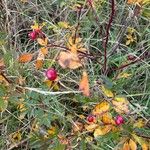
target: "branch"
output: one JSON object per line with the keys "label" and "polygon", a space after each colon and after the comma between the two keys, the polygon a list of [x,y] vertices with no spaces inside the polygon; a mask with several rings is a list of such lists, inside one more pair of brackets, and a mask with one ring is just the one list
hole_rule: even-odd
{"label": "branch", "polygon": [[111,0],[111,13],[110,17],[106,30],[106,38],[104,44],[104,66],[103,70],[104,68],[104,73],[106,73],[107,69],[107,48],[109,36],[109,32],[111,27],[115,12],[115,4],[114,0]]}

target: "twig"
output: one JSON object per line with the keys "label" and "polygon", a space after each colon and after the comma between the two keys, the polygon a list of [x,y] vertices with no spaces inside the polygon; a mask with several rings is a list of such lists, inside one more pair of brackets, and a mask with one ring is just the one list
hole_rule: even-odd
{"label": "twig", "polygon": [[74,39],[74,43],[76,43],[77,34],[80,24],[80,18],[83,6],[82,8],[82,5],[79,9],[78,18],[77,26],[76,26]]}
{"label": "twig", "polygon": [[111,13],[110,17],[106,30],[106,38],[104,44],[104,65],[103,67],[104,71],[104,75],[107,71],[107,48],[109,36],[109,32],[111,27],[115,12],[115,4],[114,0],[111,0]]}
{"label": "twig", "polygon": [[27,138],[23,140],[18,143],[17,143],[13,145],[9,148],[6,150],[11,150],[18,147],[19,146],[25,143],[30,139],[28,138]]}
{"label": "twig", "polygon": [[44,91],[40,89],[36,88],[24,87],[18,86],[21,88],[31,91],[39,93],[45,95],[56,95],[69,94],[74,94],[81,93],[81,91],[70,91],[56,92]]}

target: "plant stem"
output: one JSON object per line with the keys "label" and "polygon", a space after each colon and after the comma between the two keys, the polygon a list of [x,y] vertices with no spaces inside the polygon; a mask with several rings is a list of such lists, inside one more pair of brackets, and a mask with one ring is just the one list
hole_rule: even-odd
{"label": "plant stem", "polygon": [[104,74],[106,74],[107,70],[107,48],[109,36],[109,32],[111,27],[115,12],[115,4],[114,0],[111,0],[111,13],[108,24],[106,30],[106,38],[104,44],[104,64],[103,68],[104,70]]}

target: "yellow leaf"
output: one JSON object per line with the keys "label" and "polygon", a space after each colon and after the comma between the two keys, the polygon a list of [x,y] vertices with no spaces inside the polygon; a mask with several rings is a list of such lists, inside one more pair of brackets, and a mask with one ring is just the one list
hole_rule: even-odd
{"label": "yellow leaf", "polygon": [[50,80],[46,80],[44,81],[46,85],[50,88],[52,85],[52,81]]}
{"label": "yellow leaf", "polygon": [[77,51],[85,52],[86,50],[84,47],[83,43],[81,42],[82,40],[82,39],[78,37],[77,36],[75,40],[75,36],[70,36],[68,40],[67,46],[70,50],[72,53],[77,54]]}
{"label": "yellow leaf", "polygon": [[132,135],[137,142],[141,145],[142,149],[143,150],[148,150],[149,148],[148,149],[148,144],[146,142],[143,138],[139,137],[135,134],[133,133]]}
{"label": "yellow leaf", "polygon": [[16,143],[17,142],[21,141],[22,137],[21,138],[21,133],[20,132],[16,132],[10,135],[12,141]]}
{"label": "yellow leaf", "polygon": [[99,125],[94,123],[92,124],[87,124],[84,126],[87,131],[89,132],[93,132]]}
{"label": "yellow leaf", "polygon": [[108,102],[104,101],[100,103],[95,106],[92,112],[93,115],[100,115],[105,113],[109,111],[110,106]]}
{"label": "yellow leaf", "polygon": [[129,78],[132,74],[127,73],[123,72],[121,73],[117,76],[117,79],[124,78]]}
{"label": "yellow leaf", "polygon": [[31,27],[33,30],[41,30],[43,26],[44,27],[46,24],[44,21],[43,23],[39,25],[35,20],[34,23]]}
{"label": "yellow leaf", "polygon": [[103,114],[102,117],[102,122],[105,124],[114,124],[115,126],[115,122],[112,117],[110,113],[106,112],[108,113]]}
{"label": "yellow leaf", "polygon": [[41,69],[43,66],[43,60],[36,60],[36,61],[35,65],[36,69]]}
{"label": "yellow leaf", "polygon": [[23,102],[22,102],[18,104],[17,109],[19,109],[20,112],[24,112],[26,109],[26,108]]}
{"label": "yellow leaf", "polygon": [[37,42],[42,46],[47,46],[48,42],[48,38],[43,39],[39,38],[37,38]]}
{"label": "yellow leaf", "polygon": [[70,52],[60,52],[59,56],[58,57],[58,62],[61,67],[65,69],[65,68],[76,69],[82,66],[81,62],[77,55]]}
{"label": "yellow leaf", "polygon": [[106,125],[102,127],[100,125],[99,127],[95,129],[94,133],[94,137],[102,136],[110,132],[112,128],[112,126],[110,125]]}
{"label": "yellow leaf", "polygon": [[125,142],[123,146],[123,149],[121,150],[130,150],[130,148],[128,142]]}
{"label": "yellow leaf", "polygon": [[92,142],[93,141],[93,137],[92,136],[88,136],[85,138],[87,142]]}
{"label": "yellow leaf", "polygon": [[56,127],[52,126],[53,127],[50,127],[47,131],[49,135],[54,135],[56,132]]}
{"label": "yellow leaf", "polygon": [[137,150],[137,146],[135,142],[131,139],[130,138],[129,143],[130,150]]}
{"label": "yellow leaf", "polygon": [[128,114],[129,112],[129,107],[128,109],[129,105],[128,107],[129,103],[128,100],[124,97],[118,96],[113,99],[115,100],[112,100],[112,103],[114,106],[115,111],[120,114],[125,114],[123,113]]}
{"label": "yellow leaf", "polygon": [[38,56],[37,55],[37,59],[35,65],[36,69],[41,69],[42,68],[45,56],[40,49]]}
{"label": "yellow leaf", "polygon": [[8,81],[2,73],[0,76],[0,84],[5,84],[3,85],[9,86],[9,82]]}
{"label": "yellow leaf", "polygon": [[18,59],[19,62],[22,63],[26,63],[31,61],[33,57],[33,54],[29,53],[25,53],[21,55],[20,55]]}
{"label": "yellow leaf", "polygon": [[64,29],[70,28],[69,23],[68,22],[60,21],[62,22],[58,22],[58,26],[62,28],[66,28]]}
{"label": "yellow leaf", "polygon": [[111,90],[108,89],[104,86],[102,86],[101,89],[103,93],[105,96],[110,98],[114,97],[114,95]]}
{"label": "yellow leaf", "polygon": [[147,143],[143,143],[142,146],[141,144],[142,150],[148,150],[149,148],[147,147],[149,147]]}
{"label": "yellow leaf", "polygon": [[48,48],[44,47],[42,47],[41,49],[40,47],[40,51],[44,54],[42,55],[47,55],[48,53]]}
{"label": "yellow leaf", "polygon": [[127,4],[139,4],[144,0],[127,0]]}
{"label": "yellow leaf", "polygon": [[82,78],[79,85],[79,90],[81,90],[85,96],[90,96],[90,92],[89,85],[88,75],[86,71],[83,71]]}
{"label": "yellow leaf", "polygon": [[146,122],[145,123],[144,119],[138,119],[133,125],[134,128],[141,128],[145,126]]}

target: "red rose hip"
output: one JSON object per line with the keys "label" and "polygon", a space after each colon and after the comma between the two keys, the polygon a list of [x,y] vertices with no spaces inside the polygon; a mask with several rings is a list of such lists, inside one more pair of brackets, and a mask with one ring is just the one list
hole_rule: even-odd
{"label": "red rose hip", "polygon": [[90,115],[87,117],[87,121],[90,122],[90,123],[95,121],[95,116],[94,115]]}
{"label": "red rose hip", "polygon": [[37,37],[37,32],[35,31],[33,31],[29,33],[28,36],[31,40],[35,40]]}
{"label": "red rose hip", "polygon": [[49,80],[54,81],[57,77],[57,71],[53,68],[51,68],[46,71],[46,76]]}
{"label": "red rose hip", "polygon": [[124,118],[121,116],[117,116],[115,120],[116,125],[120,125],[124,123]]}

